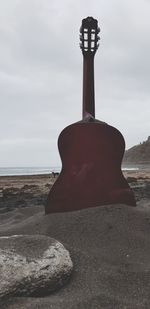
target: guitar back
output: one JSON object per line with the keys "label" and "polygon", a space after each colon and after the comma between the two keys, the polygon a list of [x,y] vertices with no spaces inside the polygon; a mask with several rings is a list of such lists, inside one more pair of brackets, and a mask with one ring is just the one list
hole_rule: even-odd
{"label": "guitar back", "polygon": [[97,50],[99,38],[98,34],[100,31],[97,21],[91,17],[82,20],[82,25],[80,31],[80,46],[82,51],[83,57],[83,120],[69,126],[62,131],[59,137],[58,144],[60,154],[62,162],[62,170],[58,178],[49,193],[48,198],[48,202],[45,209],[46,213],[71,211],[89,207],[93,207],[106,204],[119,203],[124,203],[130,205],[135,206],[135,200],[131,190],[121,171],[121,164],[125,146],[123,137],[117,129],[105,123],[95,119],[95,105],[94,82],[94,56]]}
{"label": "guitar back", "polygon": [[121,171],[121,164],[125,146],[123,137],[119,131],[113,127],[100,122],[89,122],[85,123],[84,121],[70,125],[61,132],[58,142],[59,150],[62,162],[62,170],[51,190],[48,197],[48,203],[46,209],[46,213],[53,212],[70,211],[90,207],[94,207],[100,205],[116,203],[123,203],[135,206],[135,202],[133,194]]}

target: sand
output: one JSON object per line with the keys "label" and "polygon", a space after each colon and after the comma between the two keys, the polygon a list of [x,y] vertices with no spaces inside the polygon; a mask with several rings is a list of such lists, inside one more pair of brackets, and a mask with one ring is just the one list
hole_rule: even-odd
{"label": "sand", "polygon": [[[131,175],[136,178],[132,183],[136,193],[137,203],[136,208],[125,205],[111,205],[91,208],[73,212],[45,215],[44,212],[44,205],[49,188],[55,180],[48,176],[16,177],[0,177],[0,184],[2,195],[4,190],[7,189],[9,193],[1,197],[0,204],[1,211],[0,218],[0,236],[18,234],[27,234],[32,235],[37,234],[50,236],[62,242],[70,252],[74,265],[74,271],[68,284],[58,291],[46,297],[17,297],[9,299],[0,305],[0,308],[17,309],[30,308],[74,309],[97,309],[101,308],[112,309],[150,309],[150,303],[150,202],[148,186],[150,180],[149,175],[145,173],[142,179],[139,179],[139,175]],[[15,203],[18,199],[18,195],[20,195],[20,205]],[[15,191],[9,191],[9,188],[16,188]],[[21,204],[21,193],[23,198]],[[25,197],[26,203],[23,202]],[[31,187],[23,187],[27,185]]]}

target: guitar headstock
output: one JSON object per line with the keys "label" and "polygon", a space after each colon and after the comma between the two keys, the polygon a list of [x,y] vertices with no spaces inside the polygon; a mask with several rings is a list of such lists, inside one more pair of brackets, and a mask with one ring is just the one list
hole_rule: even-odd
{"label": "guitar headstock", "polygon": [[100,32],[100,28],[98,26],[98,21],[92,17],[88,17],[82,20],[82,24],[80,30],[80,47],[84,56],[92,55],[94,56],[99,45],[98,42],[100,40],[100,36],[99,38],[98,34]]}

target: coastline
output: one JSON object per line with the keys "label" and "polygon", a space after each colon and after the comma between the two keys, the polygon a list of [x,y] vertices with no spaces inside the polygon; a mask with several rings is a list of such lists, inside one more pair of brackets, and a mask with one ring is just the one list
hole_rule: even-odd
{"label": "coastline", "polygon": [[[55,176],[51,174],[40,174],[38,175],[26,175],[20,176],[22,175],[12,176],[0,176],[0,213],[6,212],[18,208],[27,207],[42,206],[44,207],[47,200],[47,196],[50,189],[56,180],[58,176]],[[142,200],[150,198],[150,169],[145,170],[127,170],[123,171],[124,176],[127,180],[131,188],[133,189],[137,203]]]}
{"label": "coastline", "polygon": [[44,207],[48,192],[56,179],[57,178],[49,175],[27,175],[23,176],[17,175],[19,176],[1,176],[0,179],[0,213],[3,213],[17,208],[28,207],[40,206],[42,205]]}

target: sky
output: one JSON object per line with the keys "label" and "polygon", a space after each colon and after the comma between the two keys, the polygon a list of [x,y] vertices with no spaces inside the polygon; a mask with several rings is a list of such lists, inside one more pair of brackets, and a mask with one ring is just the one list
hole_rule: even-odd
{"label": "sky", "polygon": [[127,149],[147,139],[150,134],[150,20],[150,0],[85,0],[4,0],[0,0],[0,167],[39,166],[60,166],[61,162],[57,146],[58,136],[63,129],[70,124],[82,119],[82,90],[83,60],[82,53],[79,47],[79,30],[82,19],[88,16],[92,16],[97,19],[101,30],[100,35],[101,39],[99,48],[95,56],[95,94],[96,118],[106,122],[120,130],[125,139]]}

